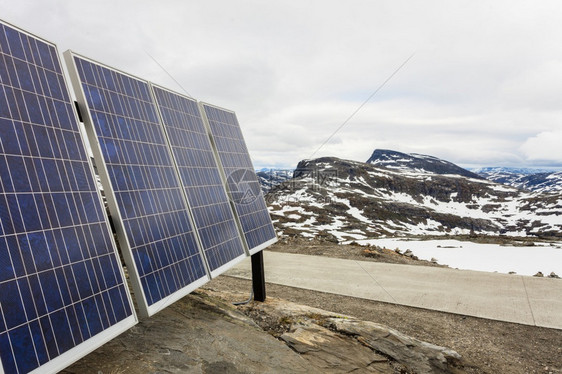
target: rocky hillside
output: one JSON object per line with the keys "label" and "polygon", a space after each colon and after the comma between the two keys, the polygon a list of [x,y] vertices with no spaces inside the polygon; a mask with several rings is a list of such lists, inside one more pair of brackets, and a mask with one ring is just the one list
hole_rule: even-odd
{"label": "rocky hillside", "polygon": [[401,155],[394,151],[394,162],[384,162],[372,157],[367,163],[331,158],[322,158],[300,162],[294,177],[273,188],[266,197],[272,216],[278,228],[288,235],[327,237],[341,241],[362,239],[383,235],[423,235],[468,234],[552,236],[562,237],[562,192],[542,193],[525,191],[483,179],[451,163],[427,156]]}
{"label": "rocky hillside", "polygon": [[487,168],[482,168],[474,171],[480,176],[489,180],[519,188],[531,191],[544,192],[551,192],[562,191],[562,172],[540,171],[529,169],[517,169],[497,167],[489,167]]}

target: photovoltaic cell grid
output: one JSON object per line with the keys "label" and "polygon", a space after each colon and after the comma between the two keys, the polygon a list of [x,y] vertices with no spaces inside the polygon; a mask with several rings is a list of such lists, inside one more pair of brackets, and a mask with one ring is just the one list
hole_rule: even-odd
{"label": "photovoltaic cell grid", "polygon": [[212,136],[220,162],[224,171],[228,188],[241,224],[242,230],[251,254],[263,249],[277,240],[273,225],[262,194],[237,118],[233,112],[207,104],[199,103]]}
{"label": "photovoltaic cell grid", "polygon": [[152,86],[160,113],[164,124],[179,173],[190,204],[192,214],[210,269],[214,271],[241,257],[245,257],[245,252],[230,204],[218,167],[206,128],[204,124],[196,101],[156,86]]}
{"label": "photovoltaic cell grid", "polygon": [[0,22],[0,360],[0,373],[25,373],[38,369],[43,372],[57,371],[136,323],[123,273],[74,113],[55,46]]}
{"label": "photovoltaic cell grid", "polygon": [[[151,315],[208,280],[206,269],[198,246],[181,187],[149,87],[148,83],[68,52],[64,55],[69,61],[70,76],[79,81],[74,83],[80,100],[89,108],[83,115],[87,129],[96,131],[91,140],[96,136],[103,161],[98,162],[100,173],[106,170],[120,218],[114,220],[116,226],[127,237],[120,240],[121,247],[128,246],[123,252],[133,255],[128,264],[136,274],[132,279],[137,294],[142,293],[145,303],[138,303],[144,315]],[[110,204],[112,195],[107,190]]]}

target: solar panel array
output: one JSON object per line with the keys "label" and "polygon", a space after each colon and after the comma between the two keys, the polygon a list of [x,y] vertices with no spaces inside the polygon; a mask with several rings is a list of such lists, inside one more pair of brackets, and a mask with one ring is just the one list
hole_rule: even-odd
{"label": "solar panel array", "polygon": [[55,372],[134,325],[136,320],[121,265],[79,127],[55,46],[0,21],[0,362],[0,373],[26,373],[36,369],[42,372]]}
{"label": "solar panel array", "polygon": [[187,195],[206,258],[213,275],[226,268],[231,262],[245,257],[245,251],[215,157],[210,140],[196,101],[157,86],[153,86],[156,101],[162,118],[185,191]]}
{"label": "solar panel array", "polygon": [[144,315],[151,315],[198,287],[209,279],[180,181],[150,89],[149,83],[72,53],[65,52],[66,57],[79,101],[87,109],[83,114],[85,124],[90,133],[90,138],[99,145],[93,148],[96,164],[106,166],[98,169],[103,180],[109,181],[106,196],[118,219],[114,220],[123,252],[134,275],[135,293],[142,297],[139,307]]}
{"label": "solar panel array", "polygon": [[275,232],[254,168],[237,119],[234,112],[205,103],[200,103],[202,113],[213,140],[214,145],[224,173],[224,177],[239,220],[249,250],[252,255],[277,241]]}
{"label": "solar panel array", "polygon": [[[71,99],[55,45],[0,21],[0,373],[57,372],[137,323],[123,269]],[[195,289],[248,255],[255,253],[277,240],[235,113],[208,104],[198,105],[196,101],[68,51],[65,57],[87,130],[121,248],[141,314],[151,315]]]}

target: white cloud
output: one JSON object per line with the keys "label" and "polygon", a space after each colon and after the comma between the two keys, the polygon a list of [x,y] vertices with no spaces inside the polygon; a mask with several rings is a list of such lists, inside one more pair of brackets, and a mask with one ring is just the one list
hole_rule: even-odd
{"label": "white cloud", "polygon": [[540,162],[562,166],[562,130],[557,131],[550,131],[542,132],[526,140],[524,144],[520,148],[521,150],[530,161]]}
{"label": "white cloud", "polygon": [[[414,51],[415,56],[318,154],[366,161],[375,148],[393,148],[400,151],[431,154],[457,163],[507,165],[537,163],[535,142],[544,142],[539,133],[560,133],[562,121],[558,100],[562,93],[562,8],[557,1],[459,1],[431,0],[422,2],[357,0],[350,2],[331,0],[264,2],[253,0],[229,1],[225,0],[191,1],[104,0],[87,2],[67,0],[22,1],[0,0],[1,18],[57,43],[62,52],[69,48],[99,61],[175,90],[182,90],[146,53],[150,53],[194,98],[236,110],[256,166],[284,165],[289,167],[309,156]],[[559,163],[560,158],[550,157],[544,162]]]}

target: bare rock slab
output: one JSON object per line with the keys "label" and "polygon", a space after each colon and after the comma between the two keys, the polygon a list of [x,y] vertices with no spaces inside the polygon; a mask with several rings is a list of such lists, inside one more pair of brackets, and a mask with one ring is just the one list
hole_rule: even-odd
{"label": "bare rock slab", "polygon": [[335,373],[362,372],[392,373],[403,372],[424,374],[429,373],[462,373],[461,356],[453,350],[416,339],[391,328],[373,322],[358,320],[349,316],[340,315],[320,309],[292,303],[284,300],[270,298],[264,303],[254,303],[244,307],[246,313],[252,316],[265,330],[280,331],[279,326],[275,326],[275,321],[289,329],[280,335],[280,339],[309,362],[311,366],[325,372]]}
{"label": "bare rock slab", "polygon": [[377,373],[394,373],[394,369],[391,367],[387,358],[373,352],[373,350],[367,347],[356,340],[346,338],[328,329],[309,321],[294,325],[290,332],[284,333],[280,338],[291,348],[302,355],[312,366],[320,369],[325,372],[334,373],[347,373],[354,372]]}
{"label": "bare rock slab", "polygon": [[405,335],[395,330],[382,325],[371,322],[351,319],[330,318],[328,324],[336,331],[350,336],[354,336],[357,340],[373,350],[384,354],[417,373],[450,373],[455,371],[453,366],[462,358],[459,354],[453,350],[428,343]]}

